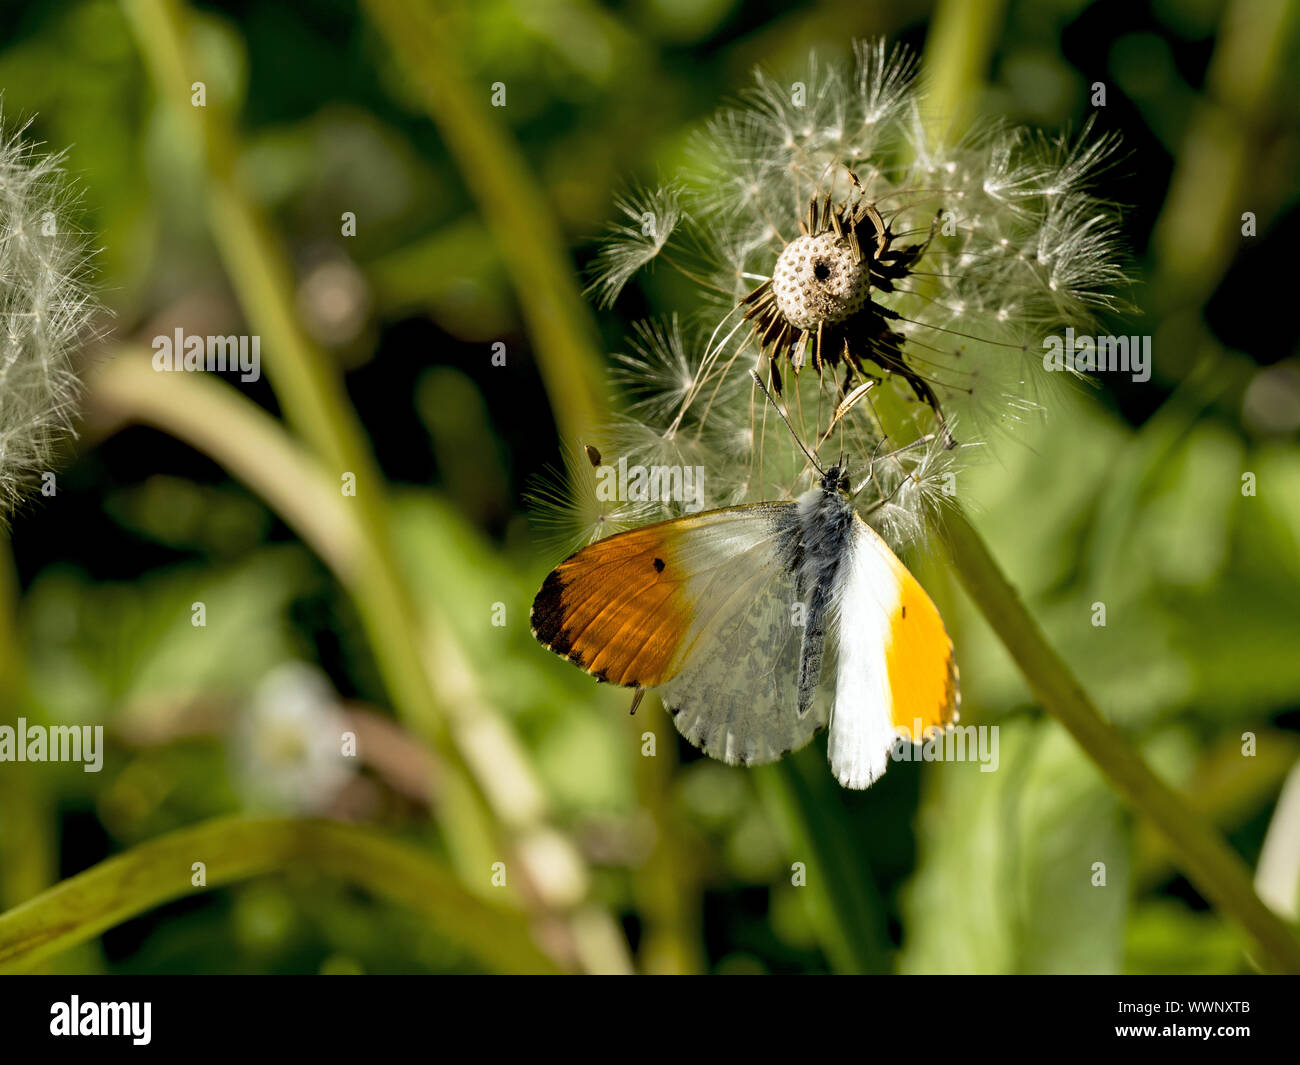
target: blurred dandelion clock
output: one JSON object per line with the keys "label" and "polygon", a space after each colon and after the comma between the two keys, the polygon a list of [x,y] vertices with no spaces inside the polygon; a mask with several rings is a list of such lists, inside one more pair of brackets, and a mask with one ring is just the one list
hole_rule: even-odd
{"label": "blurred dandelion clock", "polygon": [[63,154],[40,156],[24,138],[27,126],[7,134],[0,115],[0,519],[15,506],[35,481],[49,469],[57,444],[70,434],[79,385],[72,358],[79,344],[87,336],[95,308],[87,281],[89,254],[82,234],[72,227],[69,216],[75,200],[62,169]]}
{"label": "blurred dandelion clock", "polygon": [[298,662],[281,665],[266,676],[255,691],[239,728],[236,740],[238,776],[251,806],[301,813],[323,812],[353,776],[352,760],[342,754],[343,737],[350,725],[328,680],[317,669]]}
{"label": "blurred dandelion clock", "polygon": [[[768,412],[749,385],[747,370],[760,369],[807,439],[875,470],[879,488],[872,504],[884,525],[906,539],[924,508],[940,499],[957,441],[971,445],[996,427],[1009,427],[1039,405],[1043,335],[1120,307],[1115,291],[1126,280],[1118,259],[1118,212],[1092,191],[1093,180],[1114,156],[1117,139],[1085,127],[1077,138],[1052,140],[1002,125],[979,129],[950,144],[931,135],[911,54],[876,43],[857,45],[853,64],[827,66],[814,60],[801,79],[784,84],[762,73],[740,101],[717,114],[696,137],[699,166],[665,187],[619,200],[623,216],[594,262],[590,291],[610,305],[636,271],[661,259],[689,279],[701,297],[690,331],[656,322],[639,326],[629,355],[620,357],[614,381],[632,400],[630,417],[609,434],[614,445],[637,460],[690,461],[692,447],[703,446],[711,458],[712,505],[787,495],[808,484],[808,469],[784,445],[765,455]],[[939,445],[916,448],[873,466],[889,433],[899,443],[932,438]]]}

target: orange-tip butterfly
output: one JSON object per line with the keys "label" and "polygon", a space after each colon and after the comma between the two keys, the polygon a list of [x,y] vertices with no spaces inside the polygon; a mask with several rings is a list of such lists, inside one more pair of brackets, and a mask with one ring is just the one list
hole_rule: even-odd
{"label": "orange-tip butterfly", "polygon": [[731,764],[763,765],[805,745],[828,724],[830,766],[843,787],[866,788],[886,770],[890,751],[902,736],[916,742],[956,721],[959,696],[953,649],[937,608],[909,570],[855,510],[847,471],[840,464],[821,471],[820,483],[796,499],[733,506],[651,524],[596,541],[565,559],[547,576],[531,607],[532,631],[539,641],[602,681],[638,689],[657,688],[681,735],[710,756]]}

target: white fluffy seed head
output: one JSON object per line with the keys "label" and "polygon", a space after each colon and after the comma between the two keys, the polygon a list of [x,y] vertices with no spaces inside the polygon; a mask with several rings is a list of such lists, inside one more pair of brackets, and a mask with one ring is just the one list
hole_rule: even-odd
{"label": "white fluffy seed head", "polygon": [[88,256],[83,235],[72,226],[69,214],[74,201],[61,167],[62,155],[37,155],[23,136],[26,126],[11,134],[3,132],[3,119],[0,115],[0,522],[51,465],[56,447],[69,435],[80,383],[72,358],[87,334],[95,309],[87,279]]}
{"label": "white fluffy seed head", "polygon": [[797,329],[814,330],[819,324],[841,322],[861,310],[869,296],[869,269],[864,261],[855,261],[847,241],[830,232],[816,236],[802,236],[794,240],[782,251],[775,264],[773,276],[773,290],[778,308],[789,323]]}
{"label": "white fluffy seed head", "polygon": [[[663,452],[696,441],[705,448],[711,490],[730,490],[725,501],[788,498],[812,482],[812,470],[748,377],[749,368],[764,370],[776,350],[782,399],[795,425],[824,461],[841,452],[859,474],[880,454],[917,435],[938,441],[875,467],[881,488],[858,498],[888,536],[902,543],[925,527],[922,518],[951,495],[951,470],[978,450],[968,446],[997,433],[1010,433],[1044,407],[1064,376],[1041,371],[1042,337],[1068,327],[1089,332],[1099,314],[1123,311],[1126,281],[1118,210],[1093,187],[1114,156],[1118,138],[1098,132],[1091,120],[1075,137],[1048,138],[1000,123],[983,124],[954,141],[933,136],[912,54],[875,41],[857,46],[852,65],[814,61],[783,79],[760,73],[751,89],[709,121],[695,140],[696,162],[681,173],[669,200],[621,205],[628,220],[597,260],[596,291],[606,302],[671,241],[671,265],[695,285],[699,305],[675,307],[696,332],[684,332],[678,358],[623,360],[648,387],[632,389],[639,432],[618,435],[613,454]],[[858,344],[866,373],[880,383],[840,418],[845,376],[791,371],[807,339],[787,336],[771,318],[778,313],[796,332],[832,324],[830,361]],[[887,245],[859,266],[812,206],[840,204],[869,204],[878,211]],[[955,438],[940,431],[931,402],[897,368],[900,360],[933,396]],[[875,314],[868,335],[849,327],[866,310]],[[903,441],[884,439],[886,420]],[[649,232],[637,222],[669,219]]]}

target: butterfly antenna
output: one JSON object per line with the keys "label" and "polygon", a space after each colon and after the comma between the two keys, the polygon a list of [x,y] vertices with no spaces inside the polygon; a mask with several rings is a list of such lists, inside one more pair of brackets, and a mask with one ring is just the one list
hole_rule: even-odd
{"label": "butterfly antenna", "polygon": [[774,398],[756,370],[750,368],[749,374],[771,404],[790,432],[795,442],[819,474],[825,476],[825,471],[821,466],[816,457],[808,449],[797,433],[786,413]]}

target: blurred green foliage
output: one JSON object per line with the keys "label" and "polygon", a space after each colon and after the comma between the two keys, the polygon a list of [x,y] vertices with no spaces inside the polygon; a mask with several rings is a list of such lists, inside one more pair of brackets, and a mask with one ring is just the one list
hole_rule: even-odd
{"label": "blurred green foliage", "polygon": [[[474,174],[460,174],[376,29],[345,0],[303,6],[246,0],[202,7],[198,42],[211,93],[239,115],[239,173],[283,235],[298,271],[298,314],[337,361],[395,495],[395,550],[416,602],[436,605],[477,678],[478,694],[509,725],[562,827],[590,866],[593,897],[619,919],[646,967],[656,927],[685,938],[676,955],[712,971],[1089,972],[1249,971],[1244,936],[1208,908],[1057,724],[1043,717],[1005,653],[934,559],[913,559],[950,621],[963,676],[963,723],[1001,725],[1000,767],[898,764],[865,795],[839,792],[816,745],[784,772],[731,770],[685,749],[653,699],[629,724],[624,701],[537,647],[525,625],[531,595],[554,559],[538,548],[521,498],[560,451],[506,264],[473,203]],[[1295,319],[1287,313],[1299,150],[1296,18],[1288,15],[1273,87],[1245,122],[1252,169],[1231,205],[1260,219],[1187,303],[1161,285],[1174,266],[1147,248],[1189,140],[1215,97],[1206,75],[1239,1],[1161,0],[1151,3],[1008,2],[979,111],[1054,129],[1086,118],[1091,83],[1109,84],[1104,126],[1122,131],[1129,154],[1108,193],[1127,207],[1142,317],[1121,331],[1152,333],[1157,377],[1054,390],[1045,423],[993,444],[962,486],[979,528],[1086,689],[1253,864],[1263,847],[1283,779],[1300,752],[1300,395]],[[111,752],[99,776],[75,766],[0,766],[0,897],[9,905],[128,846],[216,815],[256,809],[235,739],[260,686],[277,664],[313,662],[354,720],[389,717],[386,695],[354,609],[317,558],[218,464],[154,430],[118,427],[97,416],[92,412],[53,499],[34,500],[11,530],[28,719],[105,724]],[[445,4],[470,83],[509,85],[509,105],[494,116],[522,146],[539,190],[582,265],[623,183],[672,173],[694,125],[744,84],[754,62],[786,70],[815,45],[839,52],[851,37],[880,34],[923,45],[930,5],[656,0],[485,2]],[[35,113],[39,138],[71,149],[117,339],[240,330],[239,312],[205,226],[198,152],[154,101],[131,32],[114,2],[13,5],[1,16],[0,79],[7,119]],[[59,970],[127,972],[442,971],[483,967],[404,910],[312,873],[297,871],[170,903],[52,961]],[[437,852],[441,847],[413,738],[401,735],[332,796],[300,811],[381,825]],[[682,305],[681,280],[661,270],[599,324],[616,351],[629,317]],[[658,768],[641,758],[642,731],[657,734]],[[265,380],[244,391],[272,411],[278,406]],[[808,862],[812,887],[791,887],[791,863]],[[341,211],[359,218],[355,239],[338,236]],[[507,343],[507,368],[491,367],[489,344]],[[207,603],[207,628],[190,625],[193,602]],[[795,790],[816,818],[790,817]],[[1244,732],[1256,736],[1257,757],[1239,756]]]}

